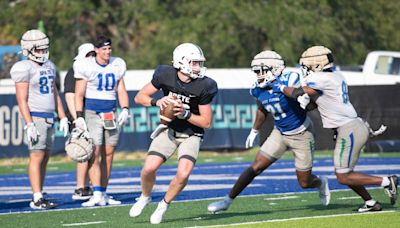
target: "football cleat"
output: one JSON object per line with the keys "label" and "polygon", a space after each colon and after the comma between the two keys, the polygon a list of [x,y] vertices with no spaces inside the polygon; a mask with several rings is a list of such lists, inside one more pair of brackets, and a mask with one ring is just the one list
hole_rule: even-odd
{"label": "football cleat", "polygon": [[226,196],[223,200],[212,203],[208,205],[208,211],[211,213],[216,213],[218,212],[227,210],[233,201],[234,200],[228,197],[230,196]]}
{"label": "football cleat", "polygon": [[104,197],[106,204],[111,205],[120,205],[121,203],[121,201],[120,201],[113,199],[113,197],[106,194],[108,193],[104,193],[103,197]]}
{"label": "football cleat", "polygon": [[150,223],[153,224],[158,224],[162,222],[163,217],[169,206],[163,199],[162,201],[160,201],[156,209],[153,213],[150,218]]}
{"label": "football cleat", "polygon": [[321,184],[319,188],[319,195],[321,203],[325,206],[329,205],[330,201],[330,196],[331,198],[329,187],[328,178],[325,176],[320,176]]}
{"label": "football cleat", "polygon": [[382,209],[382,208],[379,202],[375,202],[375,204],[371,206],[366,204],[364,204],[364,206],[358,209],[358,212],[368,212],[381,211]]}
{"label": "football cleat", "polygon": [[51,202],[44,198],[41,198],[36,202],[32,200],[30,203],[30,207],[33,209],[37,209],[41,210],[46,209],[51,209],[57,207],[57,204]]}
{"label": "football cleat", "polygon": [[132,217],[136,217],[139,216],[142,212],[145,206],[147,206],[151,201],[151,197],[148,197],[140,196],[130,210],[129,214],[131,218]]}
{"label": "football cleat", "polygon": [[83,187],[85,188],[81,188],[75,189],[73,196],[72,194],[72,199],[75,200],[86,200],[90,199],[91,196],[93,196],[93,192],[91,188],[89,187]]}
{"label": "football cleat", "polygon": [[390,202],[393,206],[394,205],[397,199],[397,195],[398,177],[395,175],[393,175],[388,177],[390,182],[390,184],[384,188],[384,190],[389,197],[390,198]]}
{"label": "football cleat", "polygon": [[95,194],[96,193],[95,191],[94,195],[87,201],[81,204],[81,206],[86,207],[100,206],[104,206],[106,205],[106,201],[104,196],[100,193],[100,195]]}

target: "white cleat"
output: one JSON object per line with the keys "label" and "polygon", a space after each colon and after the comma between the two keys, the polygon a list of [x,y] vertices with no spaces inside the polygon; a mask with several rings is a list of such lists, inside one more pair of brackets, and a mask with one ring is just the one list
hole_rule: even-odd
{"label": "white cleat", "polygon": [[129,213],[130,217],[135,217],[139,216],[142,212],[145,206],[147,206],[151,201],[151,197],[148,197],[140,196],[131,208]]}
{"label": "white cleat", "polygon": [[120,205],[121,203],[121,201],[120,201],[113,199],[113,197],[106,194],[108,193],[104,193],[104,197],[106,204],[111,205]]}
{"label": "white cleat", "polygon": [[208,211],[211,213],[216,213],[218,212],[227,210],[233,201],[234,200],[228,197],[230,196],[226,196],[223,200],[212,203],[208,205]]}
{"label": "white cleat", "polygon": [[99,195],[95,194],[87,201],[82,203],[81,206],[86,207],[100,206],[104,206],[106,205],[106,201],[103,195]]}
{"label": "white cleat", "polygon": [[160,201],[156,209],[153,213],[150,218],[150,223],[153,224],[160,224],[162,222],[163,216],[167,210],[169,206],[163,199],[162,201]]}
{"label": "white cleat", "polygon": [[321,186],[319,188],[319,195],[321,203],[325,206],[329,205],[330,201],[330,196],[331,198],[329,187],[328,178],[325,176],[321,176],[319,177],[321,181]]}

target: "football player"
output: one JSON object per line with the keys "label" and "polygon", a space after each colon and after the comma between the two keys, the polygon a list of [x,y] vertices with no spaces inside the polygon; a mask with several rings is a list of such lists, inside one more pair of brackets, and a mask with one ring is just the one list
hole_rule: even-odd
{"label": "football player", "polygon": [[[151,202],[151,192],[155,183],[157,171],[164,162],[172,156],[175,151],[177,151],[179,160],[176,174],[170,184],[166,193],[149,220],[152,224],[156,224],[160,223],[169,205],[174,199],[185,187],[197,159],[204,132],[204,128],[210,128],[212,121],[212,115],[211,104],[213,97],[217,94],[218,90],[216,82],[210,78],[205,76],[205,70],[204,63],[206,59],[201,48],[193,43],[184,43],[177,46],[173,52],[173,66],[165,65],[158,66],[153,75],[152,80],[139,91],[135,98],[135,102],[144,106],[157,106],[161,109],[166,108],[172,97],[175,96],[178,102],[175,103],[176,119],[172,120],[166,127],[157,130],[152,136],[153,140],[148,151],[144,166],[141,172],[141,181],[142,193],[130,210],[129,214],[132,218],[140,215],[145,206]],[[151,98],[158,90],[162,90],[164,97],[160,99]]]}
{"label": "football player", "polygon": [[29,156],[29,163],[28,170],[31,187],[33,194],[33,198],[29,205],[33,209],[50,209],[56,207],[56,204],[46,199],[42,193],[46,170],[47,165],[54,140],[54,112],[56,109],[60,120],[60,130],[64,132],[64,138],[68,132],[68,119],[66,118],[58,91],[55,85],[56,69],[55,65],[49,60],[49,39],[44,33],[38,30],[29,30],[23,34],[21,41],[22,53],[29,59],[19,61],[12,66],[10,73],[12,78],[15,82],[17,100],[21,114],[25,122],[25,129],[28,142]]}
{"label": "football player", "polygon": [[[73,200],[86,200],[90,198],[93,194],[92,190],[89,186],[89,182],[87,173],[88,171],[88,162],[77,162],[77,170],[76,175],[77,181],[76,188],[72,197]],[[76,118],[75,101],[75,84],[74,71],[72,66],[68,71],[65,78],[64,83],[64,90],[65,98],[67,105],[67,116],[70,122],[73,122]],[[88,57],[92,57],[95,56],[95,49],[93,44],[89,43],[85,43],[80,45],[78,49],[78,55],[74,59],[74,61]],[[73,123],[69,128],[74,128]]]}
{"label": "football player", "polygon": [[345,78],[340,72],[334,71],[334,59],[331,50],[323,46],[313,46],[303,52],[300,61],[304,74],[303,76],[304,80],[302,88],[295,88],[277,84],[275,88],[282,91],[286,94],[294,98],[301,96],[308,96],[316,103],[321,116],[323,127],[333,130],[336,143],[334,151],[334,163],[337,180],[342,184],[347,185],[365,201],[363,206],[358,209],[359,212],[378,211],[382,209],[380,203],[373,199],[366,189],[365,185],[376,185],[384,187],[385,191],[390,198],[391,204],[395,204],[397,197],[397,193],[398,177],[394,175],[385,177],[374,176],[354,171],[355,166],[360,155],[361,150],[365,145],[370,135],[376,135],[384,132],[386,127],[382,125],[378,131],[373,131],[366,122],[359,118],[349,98],[348,89]]}
{"label": "football player", "polygon": [[[111,39],[100,35],[94,43],[96,55],[95,57],[84,58],[76,60],[73,65],[76,80],[75,93],[75,105],[77,118],[74,122],[76,127],[82,130],[88,131],[96,146],[95,153],[91,160],[89,160],[89,177],[93,187],[93,196],[86,202],[81,205],[85,207],[108,204],[112,205],[121,204],[121,202],[114,199],[106,194],[106,190],[111,172],[113,157],[114,152],[118,142],[120,129],[129,117],[128,103],[128,96],[123,79],[126,71],[126,66],[125,61],[118,57],[111,57],[112,47]],[[122,110],[116,119],[117,96]],[[105,145],[105,153],[100,153],[102,145]],[[85,112],[82,111],[85,106]],[[102,157],[100,164],[100,156]]]}
{"label": "football player", "polygon": [[228,209],[233,201],[252,181],[257,176],[279,159],[288,150],[293,151],[297,178],[299,183],[302,188],[318,188],[321,202],[324,205],[328,205],[330,200],[330,194],[327,177],[318,177],[312,174],[312,170],[314,149],[314,131],[312,122],[308,116],[306,111],[300,107],[299,103],[295,100],[287,97],[280,91],[273,91],[273,84],[280,83],[290,86],[300,87],[299,74],[292,72],[282,73],[285,67],[284,61],[280,55],[274,51],[266,50],[256,55],[251,63],[252,71],[256,74],[257,80],[250,92],[255,99],[259,108],[256,113],[256,118],[251,131],[246,141],[246,148],[251,147],[266,116],[269,112],[273,116],[274,120],[274,128],[271,133],[258,152],[254,161],[250,167],[243,171],[228,195],[223,200],[212,203],[208,205],[208,211],[214,213]]}

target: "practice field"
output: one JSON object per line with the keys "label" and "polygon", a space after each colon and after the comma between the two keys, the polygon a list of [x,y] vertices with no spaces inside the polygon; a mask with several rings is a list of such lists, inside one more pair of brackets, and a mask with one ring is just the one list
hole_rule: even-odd
{"label": "practice field", "polygon": [[[207,205],[217,198],[224,197],[240,174],[251,163],[247,162],[215,163],[209,164],[198,164],[193,172],[187,187],[170,207],[163,222],[157,227],[182,227],[232,225],[242,227],[287,227],[291,226],[302,227],[397,227],[400,222],[400,217],[398,203],[392,206],[381,188],[370,189],[372,194],[382,205],[384,209],[382,213],[373,213],[361,214],[354,211],[363,204],[362,200],[344,186],[337,183],[333,171],[331,158],[319,158],[314,161],[314,174],[328,176],[332,195],[331,204],[327,207],[321,206],[318,195],[314,189],[303,191],[297,183],[294,167],[293,160],[280,160],[268,170],[256,178],[233,204],[228,211],[217,214],[208,214]],[[0,215],[1,227],[63,227],[67,226],[126,227],[141,227],[150,226],[149,218],[156,206],[156,202],[161,200],[176,170],[174,166],[164,166],[158,173],[158,177],[153,196],[153,203],[145,209],[143,215],[137,218],[130,218],[128,212],[135,198],[140,195],[140,168],[114,168],[108,191],[115,198],[122,201],[123,205],[114,207],[108,206],[99,208],[81,209],[80,202],[72,201],[71,196],[75,183],[75,171],[48,173],[44,191],[60,205],[57,210],[42,212],[32,212],[28,205],[31,196],[27,174],[0,175]],[[358,163],[357,170],[376,175],[385,176],[391,174],[400,175],[400,157],[384,158],[361,158]]]}

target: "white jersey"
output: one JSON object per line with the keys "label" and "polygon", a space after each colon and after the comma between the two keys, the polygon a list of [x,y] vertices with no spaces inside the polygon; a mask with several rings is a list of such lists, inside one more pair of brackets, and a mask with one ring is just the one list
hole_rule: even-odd
{"label": "white jersey", "polygon": [[87,81],[87,85],[85,95],[85,109],[92,110],[98,112],[107,112],[115,110],[116,106],[118,81],[124,78],[126,70],[126,65],[125,61],[117,57],[111,57],[108,65],[100,65],[96,60],[94,56],[90,58],[86,58],[75,61],[73,65],[74,73],[74,77],[77,79],[83,79]]}
{"label": "white jersey", "polygon": [[353,106],[350,102],[348,92],[348,88],[344,77],[341,73],[337,72],[317,72],[311,74],[304,79],[307,85],[320,93],[320,95],[316,101],[321,117],[324,128],[337,128],[344,125],[349,122],[357,118],[357,114]]}
{"label": "white jersey", "polygon": [[16,83],[25,82],[29,82],[28,105],[30,112],[45,113],[53,114],[55,110],[55,103],[54,90],[55,86],[56,70],[55,65],[51,61],[47,61],[41,65],[33,61],[29,60],[23,60],[14,64],[10,71],[11,77]]}

